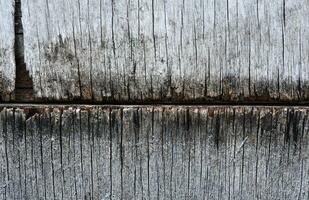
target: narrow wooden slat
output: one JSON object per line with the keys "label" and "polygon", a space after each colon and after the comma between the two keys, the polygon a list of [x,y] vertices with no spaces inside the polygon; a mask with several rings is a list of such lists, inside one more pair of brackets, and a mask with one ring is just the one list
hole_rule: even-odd
{"label": "narrow wooden slat", "polygon": [[1,173],[2,180],[1,185],[1,194],[4,199],[7,198],[8,198],[9,178],[9,169],[8,165],[7,148],[7,125],[6,118],[7,120],[6,113],[6,109],[5,109],[1,111],[0,120],[1,118],[1,126],[0,124],[1,130]]}
{"label": "narrow wooden slat", "polygon": [[14,120],[13,109],[7,109],[5,115],[5,123],[4,127],[5,141],[5,153],[6,157],[7,171],[8,172],[7,176],[8,180],[7,185],[7,198],[12,199],[14,199],[16,194],[15,190],[16,182],[12,177],[17,176],[16,171],[17,162],[16,161],[16,155],[14,149],[15,149],[14,138]]}
{"label": "narrow wooden slat", "polygon": [[73,137],[72,130],[72,110],[66,110],[62,112],[61,123],[61,138],[62,144],[62,162],[63,168],[62,166],[63,180],[63,190],[64,192],[63,199],[74,199],[75,196],[74,191],[74,172],[73,174],[74,164],[72,146]]}
{"label": "narrow wooden slat", "polygon": [[121,177],[123,176],[121,157],[121,149],[123,144],[121,143],[121,139],[123,135],[123,110],[121,109],[111,109],[109,118],[110,122],[109,121],[110,130],[109,135],[110,133],[109,143],[110,141],[110,160],[111,164],[110,165],[111,187],[111,198],[114,199],[120,199],[123,194],[122,188],[123,186],[123,181]]}
{"label": "narrow wooden slat", "polygon": [[15,41],[14,18],[14,8],[15,0],[0,0],[0,16],[1,20],[0,25],[0,95],[2,100],[10,100],[10,96],[14,89],[15,83],[15,62],[14,45]]}
{"label": "narrow wooden slat", "polygon": [[42,149],[43,159],[42,157],[43,167],[42,165],[44,184],[44,198],[49,199],[54,199],[54,187],[55,185],[53,180],[54,180],[53,172],[52,153],[52,149],[51,145],[53,138],[51,134],[52,128],[51,124],[50,113],[48,109],[45,109],[45,111],[40,117],[41,136],[42,138],[40,145],[42,145]]}
{"label": "narrow wooden slat", "polygon": [[99,180],[98,184],[99,190],[94,192],[102,199],[102,198],[109,199],[111,194],[110,179],[110,152],[109,131],[110,130],[109,123],[109,113],[108,109],[103,109],[99,108],[98,111],[98,124],[96,124],[95,139],[96,140],[95,145],[97,147],[95,152],[98,164],[98,170],[96,174],[97,175]]}
{"label": "narrow wooden slat", "polygon": [[76,122],[75,120],[76,134],[74,140],[74,146],[75,154],[74,152],[75,166],[75,179],[77,190],[77,198],[83,198],[85,194],[84,181],[84,177],[82,155],[82,141],[83,143],[82,137],[83,139],[82,132],[82,125],[81,112],[78,108],[76,111]]}
{"label": "narrow wooden slat", "polygon": [[29,131],[33,132],[33,139],[32,137],[33,144],[32,142],[33,148],[33,153],[35,180],[34,179],[35,185],[35,198],[40,199],[44,198],[45,197],[44,194],[45,189],[44,188],[44,177],[42,171],[42,167],[43,161],[42,152],[41,137],[40,126],[39,122],[40,118],[39,115],[36,115],[32,117],[32,125],[33,129]]}
{"label": "narrow wooden slat", "polygon": [[16,177],[18,177],[17,181],[16,179],[17,188],[15,192],[16,192],[16,199],[22,199],[24,192],[25,188],[24,187],[24,178],[23,174],[24,168],[22,161],[23,148],[20,144],[23,139],[24,128],[23,123],[25,119],[25,115],[23,114],[23,110],[19,109],[15,109],[14,118],[14,138],[15,152],[17,157],[16,164],[16,168],[17,172]]}
{"label": "narrow wooden slat", "polygon": [[121,176],[120,179],[122,192],[121,193],[121,198],[135,199],[142,198],[137,196],[143,192],[139,191],[140,185],[138,185],[137,174],[137,167],[139,163],[137,156],[137,147],[138,149],[137,138],[139,133],[137,132],[139,123],[137,114],[138,110],[124,109],[122,114],[123,116],[123,122],[127,121],[132,123],[123,123],[121,128],[120,143],[121,146],[119,150],[120,152],[120,162],[121,166],[120,171]]}
{"label": "narrow wooden slat", "polygon": [[91,195],[92,184],[91,179],[92,181],[91,172],[91,151],[90,153],[91,147],[90,139],[91,137],[91,130],[90,123],[91,117],[89,111],[81,111],[80,115],[81,117],[81,154],[81,160],[82,164],[81,168],[83,172],[83,182],[84,194],[83,198],[84,198],[88,199]]}

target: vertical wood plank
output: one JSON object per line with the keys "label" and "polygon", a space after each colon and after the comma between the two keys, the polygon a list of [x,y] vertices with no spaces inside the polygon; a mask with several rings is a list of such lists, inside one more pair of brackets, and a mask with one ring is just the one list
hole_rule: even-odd
{"label": "vertical wood plank", "polygon": [[10,100],[10,96],[14,89],[15,85],[15,59],[14,46],[15,40],[14,17],[14,12],[15,0],[0,0],[0,18],[2,19],[0,25],[0,95],[2,100]]}

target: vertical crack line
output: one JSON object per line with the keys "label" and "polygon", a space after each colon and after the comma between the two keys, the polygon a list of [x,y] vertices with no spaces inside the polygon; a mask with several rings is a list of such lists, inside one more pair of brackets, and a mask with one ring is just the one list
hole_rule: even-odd
{"label": "vertical crack line", "polygon": [[23,42],[23,30],[22,21],[21,4],[21,0],[15,0],[15,4],[14,23],[15,40],[14,49],[16,66],[17,67],[24,64],[24,60],[23,49],[24,49]]}
{"label": "vertical crack line", "polygon": [[15,63],[16,67],[15,90],[15,101],[28,101],[33,100],[33,82],[26,68],[25,60],[24,55],[24,38],[22,20],[22,15],[21,0],[15,0],[14,24],[15,39],[14,44]]}
{"label": "vertical crack line", "polygon": [[156,1],[152,0],[151,9],[152,13],[151,11],[152,15],[152,37],[153,41],[154,53],[154,60],[156,64],[156,43],[155,28],[155,2]]}

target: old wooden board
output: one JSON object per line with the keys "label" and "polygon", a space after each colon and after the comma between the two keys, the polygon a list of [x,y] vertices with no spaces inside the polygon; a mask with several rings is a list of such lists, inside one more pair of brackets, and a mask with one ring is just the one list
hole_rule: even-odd
{"label": "old wooden board", "polygon": [[22,0],[23,23],[25,38],[25,57],[27,66],[34,81],[35,94],[37,98],[45,98],[57,100],[63,100],[76,98],[86,100],[122,102],[132,101],[193,102],[218,100],[235,101],[265,101],[269,100],[292,101],[309,100],[308,88],[309,84],[309,19],[309,2],[305,0],[248,0],[244,1],[234,0],[184,0],[180,1],[150,0],[64,0],[42,1]]}
{"label": "old wooden board", "polygon": [[14,0],[0,0],[0,99],[9,99],[10,95],[14,89],[15,79],[15,66],[14,45],[15,36],[14,27]]}
{"label": "old wooden board", "polygon": [[256,107],[176,107],[172,106],[156,107],[148,106],[128,107],[124,106],[114,107],[99,107],[87,106],[80,107],[43,106],[39,107],[13,107],[1,108],[0,119],[0,199],[279,199],[308,199],[309,161],[308,108]]}

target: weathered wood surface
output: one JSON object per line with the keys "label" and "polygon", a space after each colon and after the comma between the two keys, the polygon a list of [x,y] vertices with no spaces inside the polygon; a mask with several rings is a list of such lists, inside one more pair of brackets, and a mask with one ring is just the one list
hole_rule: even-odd
{"label": "weathered wood surface", "polygon": [[39,0],[22,0],[23,21],[25,38],[25,59],[34,81],[35,95],[39,97],[62,100],[76,98],[101,101],[111,100],[123,102],[128,101],[194,102],[216,99],[238,101],[265,101],[273,99],[290,101],[309,100],[309,19],[309,0],[303,0],[193,0],[177,0],[173,1],[159,0],[55,0],[51,1]]}
{"label": "weathered wood surface", "polygon": [[0,98],[6,98],[6,96],[10,95],[14,89],[15,85],[15,66],[14,41],[15,37],[14,26],[14,0],[0,0]]}
{"label": "weathered wood surface", "polygon": [[308,108],[242,107],[143,107],[88,107],[66,108],[59,107],[31,108],[4,108],[0,114],[0,199],[147,199],[290,199],[309,199],[309,161]]}

